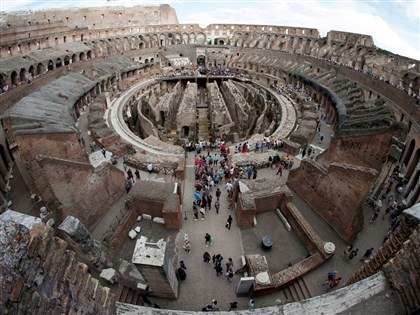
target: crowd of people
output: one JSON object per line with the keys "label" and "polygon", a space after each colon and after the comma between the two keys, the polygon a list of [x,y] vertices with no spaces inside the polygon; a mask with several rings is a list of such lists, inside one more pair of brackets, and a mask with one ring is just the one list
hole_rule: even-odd
{"label": "crowd of people", "polygon": [[164,78],[185,77],[192,77],[215,76],[233,76],[236,74],[232,73],[228,68],[217,66],[215,67],[206,68],[202,67],[194,68],[190,68],[179,70],[170,71],[160,76],[160,78]]}

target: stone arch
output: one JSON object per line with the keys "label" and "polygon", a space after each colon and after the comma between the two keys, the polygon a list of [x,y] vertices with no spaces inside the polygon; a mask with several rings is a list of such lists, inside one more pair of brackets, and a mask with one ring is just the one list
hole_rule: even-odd
{"label": "stone arch", "polygon": [[79,60],[82,61],[86,59],[86,56],[84,52],[81,52],[79,55]]}
{"label": "stone arch", "polygon": [[55,68],[60,68],[62,66],[62,62],[61,58],[57,58],[55,64]]}
{"label": "stone arch", "polygon": [[195,44],[196,42],[196,34],[194,33],[190,33],[189,38],[189,43],[191,44]]}
{"label": "stone arch", "polygon": [[165,34],[160,34],[159,37],[159,41],[158,46],[161,47],[166,46],[167,44],[167,38]]}
{"label": "stone arch", "polygon": [[77,54],[73,54],[71,59],[72,61],[72,63],[74,63],[78,61],[78,57]]}
{"label": "stone arch", "polygon": [[36,76],[35,75],[35,67],[32,65],[31,65],[28,70],[29,75],[32,77]]}
{"label": "stone arch", "polygon": [[20,82],[23,82],[27,80],[27,70],[25,68],[21,68],[19,75],[19,78]]}
{"label": "stone arch", "polygon": [[144,49],[145,47],[145,46],[144,42],[140,42],[139,45],[138,49],[139,48],[140,49]]}
{"label": "stone arch", "polygon": [[88,52],[87,50],[87,59],[92,59],[92,53],[90,49]]}
{"label": "stone arch", "polygon": [[38,63],[37,68],[36,74],[39,75],[41,75],[44,71],[44,67],[42,63]]}
{"label": "stone arch", "polygon": [[189,35],[187,33],[183,33],[182,36],[182,44],[188,44],[189,42]]}
{"label": "stone arch", "polygon": [[6,76],[2,73],[0,73],[0,93],[4,92],[3,91],[3,87],[7,84],[6,81]]}
{"label": "stone arch", "polygon": [[49,59],[47,67],[48,71],[50,71],[54,70],[54,63],[51,59],[50,61]]}
{"label": "stone arch", "polygon": [[16,71],[13,71],[11,74],[10,79],[11,77],[11,84],[16,86],[18,83],[18,75]]}
{"label": "stone arch", "polygon": [[68,55],[67,54],[64,58],[64,65],[69,65],[70,61],[70,59]]}

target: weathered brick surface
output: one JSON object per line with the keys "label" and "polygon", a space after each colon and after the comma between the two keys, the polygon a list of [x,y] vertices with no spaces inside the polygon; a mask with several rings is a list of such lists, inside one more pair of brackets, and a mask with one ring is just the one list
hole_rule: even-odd
{"label": "weathered brick surface", "polygon": [[[30,230],[23,226],[10,221],[0,221],[0,231],[5,236],[0,243],[0,259],[0,313],[21,314],[115,314],[115,300],[109,289],[100,286],[98,280],[93,278],[88,272],[88,267],[84,264],[77,262],[75,253],[67,250],[67,243],[54,235],[53,229],[45,225],[36,225]],[[31,255],[27,255],[30,249]]]}
{"label": "weathered brick surface", "polygon": [[373,169],[338,163],[331,163],[327,170],[319,164],[311,160],[306,159],[301,162],[300,168],[290,171],[288,179],[288,184],[294,191],[317,211],[324,219],[346,242],[351,243],[362,228],[363,222],[362,204],[375,178],[377,172]]}

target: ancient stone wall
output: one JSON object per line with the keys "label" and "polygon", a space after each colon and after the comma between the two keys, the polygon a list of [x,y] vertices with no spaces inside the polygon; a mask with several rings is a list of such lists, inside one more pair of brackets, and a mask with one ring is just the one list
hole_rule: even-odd
{"label": "ancient stone wall", "polygon": [[36,179],[37,187],[44,188],[51,193],[46,197],[43,195],[45,202],[53,205],[50,209],[54,211],[61,211],[60,215],[55,218],[60,223],[67,215],[72,215],[77,217],[91,230],[109,210],[112,205],[123,196],[125,183],[122,171],[113,166],[109,163],[105,163],[100,167],[95,169],[89,164],[76,162],[72,160],[68,160],[55,158],[42,157],[39,162],[40,172]]}
{"label": "ancient stone wall", "polygon": [[373,169],[380,170],[386,159],[391,143],[393,132],[389,131],[389,132],[377,135],[363,136],[334,137],[331,141],[328,150],[319,156],[318,162],[325,165],[334,162],[343,163],[366,167],[373,168]]}
{"label": "ancient stone wall", "polygon": [[238,127],[237,132],[244,136],[243,131],[247,130],[249,125],[251,122],[249,116],[252,110],[250,106],[243,96],[231,80],[227,81],[223,81],[220,87],[220,90],[222,94],[230,114],[232,120]]}
{"label": "ancient stone wall", "polygon": [[85,27],[90,29],[101,28],[111,28],[124,26],[127,27],[134,25],[161,24],[177,24],[178,22],[175,10],[168,5],[155,6],[113,7],[98,7],[86,8],[60,9],[54,9],[38,11],[20,11],[8,13],[2,13],[2,17],[0,27],[6,29],[32,27],[39,24],[44,25],[59,23],[72,29]]}
{"label": "ancient stone wall", "polygon": [[212,130],[215,136],[219,137],[224,134],[227,134],[231,132],[231,128],[234,128],[234,124],[231,117],[228,109],[218,86],[216,81],[213,83],[208,83],[206,86],[209,108],[211,117],[212,124]]}
{"label": "ancient stone wall", "polygon": [[355,166],[342,163],[331,163],[328,168],[324,168],[311,160],[305,158],[298,169],[290,171],[288,179],[288,186],[316,210],[324,219],[340,236],[344,241],[350,244],[354,239],[363,226],[363,219],[362,204],[377,174],[375,170],[368,168]]}
{"label": "ancient stone wall", "polygon": [[89,272],[88,266],[79,262],[78,258],[74,252],[67,249],[67,243],[54,235],[54,230],[49,226],[38,224],[29,229],[24,226],[14,222],[0,220],[0,233],[3,237],[0,247],[3,254],[0,260],[1,271],[0,278],[1,293],[0,298],[0,314],[27,314],[31,313],[44,314],[52,313],[69,314],[116,314],[115,298],[108,288],[103,287]]}
{"label": "ancient stone wall", "polygon": [[[179,138],[183,138],[187,137],[191,132],[195,132],[196,116],[197,91],[197,84],[189,82],[188,83],[184,91],[183,97],[181,102],[179,106],[178,112],[183,114],[181,115],[177,115],[177,131]],[[185,133],[188,131],[188,134]]]}
{"label": "ancient stone wall", "polygon": [[25,182],[32,193],[40,194],[44,191],[34,182],[37,178],[43,178],[44,174],[36,172],[36,166],[33,164],[36,158],[41,155],[51,156],[66,159],[71,156],[74,160],[82,163],[87,161],[86,151],[82,150],[77,140],[77,135],[74,133],[55,133],[46,135],[40,134],[34,134],[20,135],[15,137],[18,150],[13,150],[11,151],[19,168],[20,169]]}

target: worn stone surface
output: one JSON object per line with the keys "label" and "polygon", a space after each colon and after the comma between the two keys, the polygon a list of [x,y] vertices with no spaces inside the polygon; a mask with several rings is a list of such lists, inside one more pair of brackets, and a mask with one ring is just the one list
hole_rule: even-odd
{"label": "worn stone surface", "polygon": [[337,163],[332,163],[328,169],[323,168],[319,164],[308,159],[306,159],[301,162],[300,168],[293,170],[289,173],[288,184],[295,192],[315,209],[346,242],[351,243],[361,229],[363,222],[362,206],[366,193],[370,188],[377,173],[373,169]]}
{"label": "worn stone surface", "polygon": [[98,281],[89,275],[87,266],[77,261],[75,253],[67,249],[67,243],[54,235],[53,229],[45,225],[35,224],[30,230],[16,222],[0,220],[0,271],[0,312],[14,314],[18,312],[44,314],[49,312],[60,313],[85,313],[116,314],[114,295],[108,289],[101,286]]}

